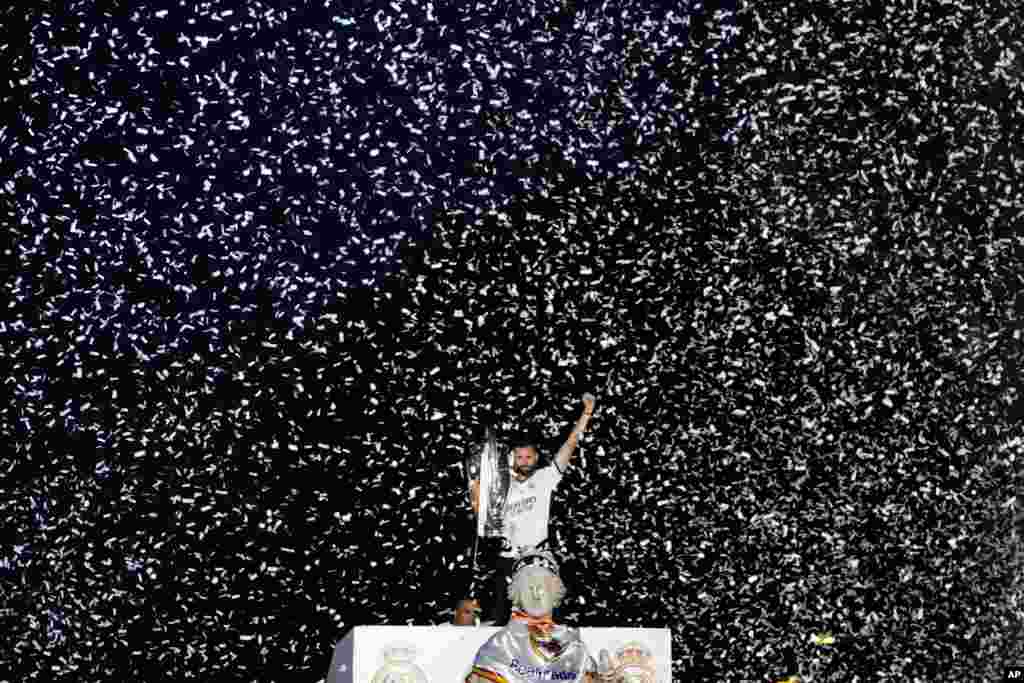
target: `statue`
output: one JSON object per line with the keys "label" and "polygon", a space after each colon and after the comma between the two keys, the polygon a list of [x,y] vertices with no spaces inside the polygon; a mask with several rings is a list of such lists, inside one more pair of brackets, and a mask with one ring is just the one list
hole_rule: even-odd
{"label": "statue", "polygon": [[513,606],[512,618],[506,626],[487,640],[477,653],[473,667],[464,683],[531,683],[535,681],[575,681],[587,683],[619,683],[621,671],[611,669],[607,652],[602,651],[600,668],[581,639],[579,629],[557,624],[552,619],[553,610],[562,602],[565,592],[555,557],[549,551],[528,549],[519,557],[513,570],[513,580],[508,590]]}

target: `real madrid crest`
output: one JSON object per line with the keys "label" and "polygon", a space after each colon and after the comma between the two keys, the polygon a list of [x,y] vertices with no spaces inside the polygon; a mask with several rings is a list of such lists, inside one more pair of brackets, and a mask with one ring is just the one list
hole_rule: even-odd
{"label": "real madrid crest", "polygon": [[619,680],[625,683],[656,683],[656,664],[652,651],[642,643],[638,641],[631,641],[613,647],[612,664],[620,674]]}
{"label": "real madrid crest", "polygon": [[428,676],[422,669],[415,664],[415,659],[418,653],[413,645],[405,644],[394,644],[382,651],[384,663],[372,678],[372,683],[430,683]]}

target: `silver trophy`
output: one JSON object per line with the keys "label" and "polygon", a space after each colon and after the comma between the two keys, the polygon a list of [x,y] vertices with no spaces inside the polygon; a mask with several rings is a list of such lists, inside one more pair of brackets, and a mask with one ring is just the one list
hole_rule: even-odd
{"label": "silver trophy", "polygon": [[477,529],[477,536],[481,538],[496,537],[503,537],[503,511],[510,485],[510,470],[507,458],[507,449],[497,442],[493,427],[486,427],[484,442],[479,449],[466,457],[465,463],[468,482],[476,480],[480,481],[480,496]]}

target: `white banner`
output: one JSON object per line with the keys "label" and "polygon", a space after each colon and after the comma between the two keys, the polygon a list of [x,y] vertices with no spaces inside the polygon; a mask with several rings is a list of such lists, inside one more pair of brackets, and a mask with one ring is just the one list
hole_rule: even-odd
{"label": "white banner", "polygon": [[[478,650],[489,637],[501,629],[493,627],[459,627],[446,626],[364,626],[352,628],[336,646],[326,683],[461,683],[469,673]],[[613,662],[620,664],[632,683],[671,683],[671,635],[669,629],[601,628],[580,628],[581,637],[594,660],[598,661],[602,649],[608,650]]]}

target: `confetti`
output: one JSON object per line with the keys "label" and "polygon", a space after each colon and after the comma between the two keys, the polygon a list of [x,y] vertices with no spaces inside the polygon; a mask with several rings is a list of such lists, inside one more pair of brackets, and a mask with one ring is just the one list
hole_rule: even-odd
{"label": "confetti", "polygon": [[1019,351],[1012,301],[1018,285],[1019,168],[1023,58],[1012,42],[1024,26],[999,6],[849,3],[820,11],[793,1],[756,5],[646,2],[380,3],[362,9],[216,1],[157,11],[75,3],[58,17],[43,5],[8,19],[9,113],[0,129],[4,152],[0,348],[4,371],[0,570],[4,631],[17,653],[48,647],[49,657],[21,657],[20,678],[239,677],[279,680],[325,675],[332,646],[355,624],[431,623],[472,585],[472,520],[459,466],[482,425],[546,424],[548,457],[559,448],[582,390],[599,395],[585,448],[558,489],[551,527],[573,583],[562,617],[583,626],[629,624],[673,629],[673,680],[814,680],[853,680],[854,671],[889,680],[974,679],[1013,646],[1012,537],[998,504],[1016,496],[1010,428]]}

